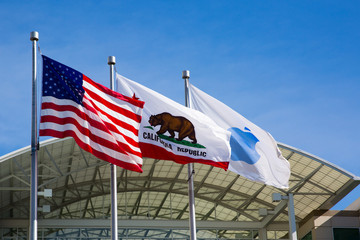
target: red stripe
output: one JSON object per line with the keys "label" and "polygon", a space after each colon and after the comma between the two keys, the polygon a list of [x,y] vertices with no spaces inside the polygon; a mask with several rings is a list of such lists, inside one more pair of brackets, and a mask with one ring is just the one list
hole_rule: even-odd
{"label": "red stripe", "polygon": [[[101,113],[106,116],[116,125],[128,130],[132,132],[136,135],[138,135],[138,129],[134,127],[134,126],[130,124],[120,120],[114,117],[101,109],[94,103],[93,103],[92,99],[88,99],[88,98],[86,99],[92,103],[92,105],[90,105],[85,102],[83,102],[84,106],[85,107],[90,111],[98,115],[97,111],[98,112],[102,112]],[[140,117],[140,121],[141,121],[141,115]],[[140,122],[136,121],[139,123],[141,123]],[[107,124],[106,122],[103,123]]]}
{"label": "red stripe", "polygon": [[[85,89],[87,94],[89,95],[90,99],[93,99],[101,103],[105,106],[112,110],[121,114],[139,123],[141,122],[141,116],[136,114],[133,112],[123,108],[119,107],[119,106],[107,101],[100,96],[88,89],[84,88]],[[96,106],[96,104],[92,104],[95,106]]]}
{"label": "red stripe", "polygon": [[[131,149],[127,144],[117,141],[116,140],[117,144],[100,137],[92,133],[91,130],[83,127],[75,119],[71,118],[58,118],[54,116],[43,116],[42,118],[43,122],[50,122],[55,123],[61,125],[67,124],[71,124],[78,129],[81,134],[87,136],[95,143],[121,153],[125,155],[129,155],[130,154],[135,155],[139,157],[142,157],[141,152],[137,152]],[[72,131],[70,130],[64,130],[67,131]],[[47,136],[45,135],[40,135],[43,136]]]}
{"label": "red stripe", "polygon": [[129,103],[140,108],[143,108],[144,104],[144,102],[130,97],[125,96],[106,87],[102,85],[95,82],[83,74],[83,80],[87,82],[95,87],[101,91],[105,93],[121,100]]}
{"label": "red stripe", "polygon": [[[125,143],[117,141],[116,140],[117,144],[112,142],[93,134],[90,129],[83,127],[81,123],[79,123],[76,119],[71,117],[59,118],[60,117],[45,115],[47,116],[41,116],[41,123],[48,122],[52,122],[61,125],[69,124],[73,124],[83,135],[88,136],[91,140],[100,145],[106,146],[106,147],[124,154],[128,153],[142,157],[141,153],[137,152],[132,149]],[[73,108],[73,112],[79,115],[78,112],[79,112],[85,115],[87,121],[89,122],[90,126],[98,129],[111,135],[110,131],[103,125],[98,122],[91,119],[84,113],[80,112],[80,110],[72,106],[68,107]],[[55,110],[57,110],[57,105],[55,105]],[[60,106],[61,108],[66,107],[64,106]],[[137,147],[139,146],[135,141]]]}
{"label": "red stripe", "polygon": [[124,162],[118,159],[116,159],[106,154],[105,153],[94,149],[90,146],[81,141],[74,132],[70,130],[62,132],[60,132],[50,129],[46,129],[44,130],[40,130],[40,136],[50,136],[59,138],[72,137],[73,137],[78,145],[84,150],[92,154],[102,160],[106,161],[123,168],[126,169],[142,173],[144,171],[141,169],[142,165],[140,164],[134,164],[126,162]]}
{"label": "red stripe", "polygon": [[[112,134],[108,131],[110,130],[124,137],[125,141],[135,147],[139,147],[138,142],[120,132],[119,131],[115,126],[109,123],[103,122],[105,126],[97,121],[93,120],[93,119],[88,117],[88,115],[78,109],[77,107],[69,105],[58,105],[53,103],[45,102],[43,103],[42,104],[42,109],[52,109],[59,112],[66,111],[70,111],[74,113],[80,117],[82,119],[88,121],[91,126],[107,133]],[[136,130],[132,131],[137,137],[138,135],[138,130],[134,129]],[[42,117],[41,118],[40,122],[43,122]],[[119,127],[122,128],[121,124]],[[93,109],[94,114],[96,114]],[[61,124],[60,121],[59,124]]]}
{"label": "red stripe", "polygon": [[170,152],[163,148],[152,144],[141,142],[139,142],[140,147],[143,157],[145,157],[163,160],[170,160],[180,164],[197,163],[205,164],[221,168],[225,170],[229,169],[228,168],[229,162],[217,162],[210,160],[200,159],[177,155],[171,152]]}

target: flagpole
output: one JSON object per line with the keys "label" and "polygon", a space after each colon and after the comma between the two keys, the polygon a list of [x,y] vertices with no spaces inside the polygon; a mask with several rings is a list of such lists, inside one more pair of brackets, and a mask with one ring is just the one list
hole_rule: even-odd
{"label": "flagpole", "polygon": [[[110,164],[111,170],[111,239],[113,240],[117,240],[118,238],[118,222],[117,216],[118,218],[117,209],[117,180],[116,167],[114,164]],[[116,62],[115,57],[116,56],[109,56],[108,59],[108,64],[110,67],[110,89],[114,91],[114,66]]]}
{"label": "flagpole", "polygon": [[[189,205],[189,209],[190,217],[189,215],[190,235],[190,239],[192,240],[196,240],[196,227],[195,210],[194,189],[193,177],[194,177],[193,163],[189,163],[188,166],[188,177],[189,175],[188,182],[188,187]],[[189,85],[190,72],[191,71],[185,70],[182,73],[182,78],[184,79],[185,83],[185,105],[186,107],[190,107]]]}
{"label": "flagpole", "polygon": [[297,240],[297,236],[296,225],[295,215],[294,202],[293,193],[289,193],[288,196],[288,207],[289,225],[289,230],[290,240]]}
{"label": "flagpole", "polygon": [[37,166],[38,168],[37,157],[38,140],[37,131],[37,70],[36,66],[37,60],[37,55],[36,46],[39,39],[39,33],[35,31],[30,33],[30,39],[32,42],[32,106],[31,129],[31,189],[30,196],[30,219],[29,240],[37,240],[37,212],[38,208],[37,204],[38,186],[38,171]]}

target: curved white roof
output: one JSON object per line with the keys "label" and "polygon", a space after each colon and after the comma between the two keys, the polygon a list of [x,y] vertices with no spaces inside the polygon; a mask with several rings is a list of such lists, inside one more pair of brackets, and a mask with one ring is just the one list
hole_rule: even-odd
{"label": "curved white roof", "polygon": [[[271,229],[270,225],[283,224],[288,221],[286,205],[272,202],[272,193],[279,192],[285,195],[290,192],[294,194],[296,219],[299,223],[314,210],[329,209],[360,183],[360,178],[324,160],[293,147],[278,143],[283,155],[291,164],[290,188],[286,191],[248,180],[234,173],[206,165],[196,164],[194,181],[196,218],[199,226],[212,226],[203,222],[217,223],[217,227],[222,227],[221,222],[226,222],[228,227],[220,233],[224,237],[231,233],[230,227],[253,229],[266,226]],[[57,220],[62,219],[74,220],[99,219],[108,219],[110,215],[110,168],[108,163],[100,160],[79,148],[71,137],[66,139],[51,139],[41,143],[38,155],[38,178],[39,192],[46,188],[52,189],[53,198],[39,198],[39,206],[51,205],[51,213],[38,213],[39,227],[52,223],[49,219]],[[143,173],[130,172],[117,167],[118,185],[118,216],[123,225],[130,224],[128,220],[138,221],[136,225],[149,224],[140,221],[149,220],[184,221],[188,219],[188,178],[187,167],[173,162],[144,158]],[[20,220],[29,219],[30,175],[30,146],[0,157],[0,226],[11,226],[11,222],[18,224]],[[276,212],[274,216],[260,216],[259,211],[262,207]]]}

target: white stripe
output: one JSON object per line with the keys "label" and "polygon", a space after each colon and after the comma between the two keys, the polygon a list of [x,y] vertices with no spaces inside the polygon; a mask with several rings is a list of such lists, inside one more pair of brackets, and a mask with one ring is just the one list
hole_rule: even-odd
{"label": "white stripe", "polygon": [[[88,129],[95,135],[103,139],[110,141],[115,144],[119,144],[116,142],[119,142],[127,145],[133,150],[140,153],[140,149],[130,144],[119,134],[110,131],[111,134],[110,134],[99,129],[91,125],[90,124],[89,122],[78,117],[78,115],[71,111],[65,111],[59,112],[55,110],[51,109],[45,109],[41,110],[41,116],[55,116],[59,118],[68,118],[66,117],[72,118],[78,122],[81,126]],[[87,115],[91,118],[98,117],[92,113],[88,113]],[[136,138],[135,141],[138,141],[138,138]],[[43,129],[41,128],[41,123],[40,125],[40,129]]]}
{"label": "white stripe", "polygon": [[[97,112],[99,117],[104,121],[111,124],[115,125],[118,130],[125,135],[126,135],[134,139],[135,139],[136,136],[137,135],[132,132],[128,130],[121,125],[116,124],[105,115],[98,111]],[[135,129],[139,129],[140,123],[139,123],[128,118],[114,111],[110,112],[108,111],[110,110],[106,110],[108,114],[109,114],[115,118],[128,124],[134,127]],[[83,102],[91,106],[94,106],[92,105],[94,104],[87,99],[85,97]],[[102,108],[99,106],[98,106],[98,107]]]}
{"label": "white stripe", "polygon": [[139,123],[134,120],[128,117],[117,112],[100,102],[93,98],[91,98],[86,91],[83,100],[83,102],[85,102],[90,106],[94,107],[94,104],[103,111],[117,119],[118,119],[131,125],[135,126]]}
{"label": "white stripe", "polygon": [[47,103],[53,103],[59,105],[67,105],[75,107],[81,109],[79,110],[83,110],[83,106],[79,105],[79,104],[72,100],[66,99],[60,99],[50,96],[43,96],[41,100],[42,102]]}
{"label": "white stripe", "polygon": [[[120,99],[107,94],[104,92],[103,92],[96,87],[92,84],[84,79],[83,82],[83,87],[91,91],[107,101],[113,103],[117,105],[119,104],[122,105],[125,103],[127,107],[126,109],[132,112],[138,112],[142,110],[142,108],[132,104]],[[118,93],[117,91],[116,93]]]}
{"label": "white stripe", "polygon": [[[91,114],[87,113],[85,113],[85,108],[82,106],[71,100],[63,99],[58,99],[54,97],[48,96],[42,98],[42,102],[46,102],[53,103],[57,105],[64,106],[69,105],[77,108],[82,112],[86,114],[92,119],[102,124],[103,121],[109,123],[113,124],[118,130],[121,133],[127,136],[137,142],[138,142],[138,136],[132,132],[114,123],[105,116],[101,114],[101,116],[99,116],[91,112]],[[69,117],[75,118],[82,125],[86,124],[87,126],[90,125],[87,121],[79,117],[74,113],[70,111],[73,114],[68,116]],[[45,110],[41,110],[41,116],[46,114],[47,115],[52,115],[60,117],[59,114],[61,114],[56,112],[46,113]],[[112,132],[114,136],[115,135],[119,137],[116,139],[120,139],[120,141],[125,141],[122,136],[117,133]],[[136,123],[136,125],[132,125],[137,129],[139,129],[139,123]],[[65,117],[65,115],[62,117],[61,118]]]}
{"label": "white stripe", "polygon": [[90,91],[94,93],[106,101],[120,107],[137,114],[141,113],[142,109],[143,108],[137,107],[137,106],[130,103],[117,98],[107,94],[101,91],[92,85],[91,83],[84,80],[83,83],[83,87],[87,90],[85,91]]}
{"label": "white stripe", "polygon": [[85,144],[96,150],[121,161],[133,164],[142,164],[142,158],[139,157],[135,155],[130,154],[126,155],[119,152],[106,147],[102,145],[92,141],[88,136],[84,135],[77,129],[75,125],[71,124],[61,125],[54,123],[49,122],[45,122],[40,124],[40,129],[49,129],[57,131],[62,132],[69,130],[73,131],[80,140]]}

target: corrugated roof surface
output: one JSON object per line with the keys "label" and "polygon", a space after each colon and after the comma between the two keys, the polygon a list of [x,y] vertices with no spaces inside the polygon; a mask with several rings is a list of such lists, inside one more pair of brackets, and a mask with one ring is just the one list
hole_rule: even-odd
{"label": "corrugated roof surface", "polygon": [[[291,164],[290,188],[286,191],[248,180],[231,172],[201,164],[194,164],[195,174],[194,180],[196,219],[202,220],[240,221],[261,222],[264,218],[257,213],[260,208],[275,209],[278,203],[272,203],[272,193],[279,192],[285,195],[289,192],[294,193],[296,220],[301,221],[314,209],[329,209],[345,195],[359,184],[359,178],[344,170],[339,168],[332,164],[307,153],[284,144],[278,144],[284,156]],[[56,140],[52,139],[42,143],[38,156],[38,175],[39,191],[49,187],[53,192],[53,198],[39,198],[39,206],[46,204],[51,206],[51,213],[39,213],[39,219],[81,219],[108,218],[110,214],[110,168],[108,163],[100,160],[79,148],[72,139]],[[188,219],[188,171],[187,166],[170,162],[144,158],[143,173],[130,172],[117,167],[118,185],[118,211],[119,219]],[[4,156],[0,158],[0,219],[29,218],[30,174],[30,148],[28,147]],[[273,221],[280,222],[288,220],[286,207]]]}

